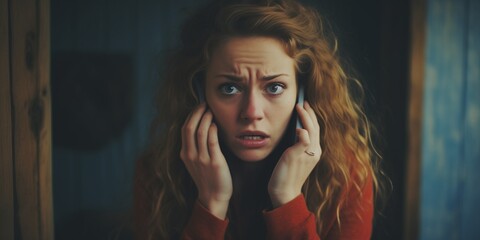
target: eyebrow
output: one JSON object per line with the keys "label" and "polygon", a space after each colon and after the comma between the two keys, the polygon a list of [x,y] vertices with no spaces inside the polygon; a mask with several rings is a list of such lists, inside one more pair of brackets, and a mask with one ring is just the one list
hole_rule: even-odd
{"label": "eyebrow", "polygon": [[[238,82],[242,81],[242,77],[237,75],[225,74],[218,74],[220,75],[216,75],[216,77],[224,77],[231,81]],[[268,81],[276,78],[282,76],[290,76],[287,74],[276,74],[274,75],[270,75],[264,76],[263,75],[262,80]]]}

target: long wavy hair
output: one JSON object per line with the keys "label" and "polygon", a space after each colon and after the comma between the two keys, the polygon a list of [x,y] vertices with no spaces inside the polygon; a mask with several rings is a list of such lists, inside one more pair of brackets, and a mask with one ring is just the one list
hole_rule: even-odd
{"label": "long wavy hair", "polygon": [[168,239],[179,236],[187,221],[197,196],[196,187],[179,156],[181,144],[181,128],[187,116],[199,102],[191,84],[196,75],[206,69],[212,53],[221,41],[229,37],[260,36],[272,37],[282,42],[288,55],[296,60],[296,70],[299,77],[304,83],[306,98],[316,113],[321,129],[321,144],[323,152],[320,161],[309,176],[302,189],[309,209],[316,215],[318,233],[325,227],[324,216],[333,213],[340,225],[340,210],[346,199],[345,194],[354,190],[361,194],[361,190],[369,179],[373,179],[374,189],[378,190],[378,163],[379,157],[374,150],[370,136],[371,128],[362,108],[363,90],[359,81],[347,75],[342,67],[338,54],[336,41],[331,33],[322,24],[323,20],[316,10],[304,6],[294,1],[282,0],[265,0],[252,3],[245,1],[234,3],[218,1],[205,6],[187,20],[183,27],[179,49],[169,57],[165,77],[158,100],[158,113],[152,125],[151,144],[138,161],[135,188],[136,227],[139,233],[138,237],[144,239]]}

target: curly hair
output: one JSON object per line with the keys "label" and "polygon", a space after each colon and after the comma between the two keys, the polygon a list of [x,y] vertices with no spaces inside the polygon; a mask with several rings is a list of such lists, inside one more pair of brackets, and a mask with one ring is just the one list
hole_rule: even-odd
{"label": "curly hair", "polygon": [[139,237],[143,239],[163,238],[168,239],[179,235],[186,223],[197,195],[196,188],[179,156],[181,144],[181,128],[187,116],[199,102],[191,84],[196,74],[206,70],[210,57],[216,46],[229,37],[256,36],[272,37],[282,42],[288,55],[295,60],[298,79],[302,79],[306,92],[306,100],[310,103],[316,114],[322,131],[320,136],[323,153],[319,162],[310,175],[302,188],[309,209],[316,215],[318,233],[324,226],[322,215],[335,213],[339,225],[341,221],[339,212],[345,201],[347,192],[354,190],[361,194],[362,189],[368,180],[373,180],[374,189],[378,191],[379,157],[373,147],[370,134],[371,127],[362,107],[363,92],[361,83],[354,78],[348,76],[341,64],[338,54],[336,41],[322,24],[322,19],[316,10],[304,6],[294,1],[282,0],[266,0],[259,3],[237,3],[215,2],[207,5],[186,21],[181,34],[181,44],[178,50],[168,58],[169,64],[158,101],[158,113],[152,125],[151,144],[139,160],[137,168],[135,206],[138,213],[136,219]]}

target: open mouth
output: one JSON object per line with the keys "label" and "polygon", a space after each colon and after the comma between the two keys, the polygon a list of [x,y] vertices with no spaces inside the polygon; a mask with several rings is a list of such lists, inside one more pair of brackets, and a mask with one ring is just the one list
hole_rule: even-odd
{"label": "open mouth", "polygon": [[266,138],[266,136],[256,135],[242,135],[244,136],[240,136],[238,137],[244,140],[262,140]]}
{"label": "open mouth", "polygon": [[263,147],[267,145],[269,141],[268,139],[270,138],[266,133],[259,131],[245,131],[237,135],[237,143],[241,146],[245,148],[259,148]]}

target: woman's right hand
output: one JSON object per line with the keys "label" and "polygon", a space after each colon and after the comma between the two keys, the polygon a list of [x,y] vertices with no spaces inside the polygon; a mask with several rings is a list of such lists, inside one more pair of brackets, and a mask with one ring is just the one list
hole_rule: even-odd
{"label": "woman's right hand", "polygon": [[198,191],[198,199],[201,204],[209,210],[212,214],[221,219],[225,219],[229,203],[233,190],[232,178],[225,158],[220,149],[218,138],[218,130],[216,125],[213,121],[213,115],[209,109],[207,109],[206,104],[202,103],[192,112],[186,120],[182,128],[182,147],[180,152],[180,156],[197,187]]}

